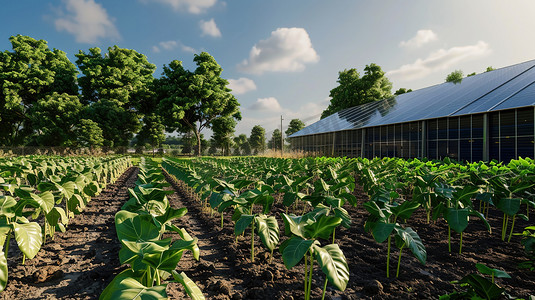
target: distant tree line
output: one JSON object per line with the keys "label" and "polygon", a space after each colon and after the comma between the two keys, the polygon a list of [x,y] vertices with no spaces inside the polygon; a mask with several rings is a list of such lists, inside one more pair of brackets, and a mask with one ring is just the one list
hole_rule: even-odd
{"label": "distant tree line", "polygon": [[192,71],[184,69],[180,61],[174,60],[164,67],[160,78],[154,78],[155,65],[148,62],[146,56],[134,50],[110,46],[105,54],[98,48],[92,48],[87,52],[80,50],[73,65],[62,50],[48,48],[47,42],[26,36],[11,36],[12,51],[0,51],[0,146],[56,146],[85,147],[106,146],[110,147],[127,146],[136,133],[136,144],[159,147],[165,139],[164,131],[181,133],[195,140],[191,143],[195,153],[202,153],[202,130],[212,128],[214,141],[223,145],[232,137],[237,122],[241,119],[238,100],[230,93],[227,80],[221,78],[222,68],[210,54],[203,52],[193,57],[197,67]]}

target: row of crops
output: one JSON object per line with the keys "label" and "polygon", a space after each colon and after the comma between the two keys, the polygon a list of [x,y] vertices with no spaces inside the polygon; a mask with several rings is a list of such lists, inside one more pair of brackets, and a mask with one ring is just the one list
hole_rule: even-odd
{"label": "row of crops", "polygon": [[0,160],[0,292],[5,289],[8,279],[8,259],[19,259],[19,257],[8,257],[9,249],[13,237],[22,255],[22,264],[28,259],[34,258],[45,242],[52,240],[57,229],[63,232],[68,228],[70,218],[74,218],[82,212],[92,197],[97,195],[109,184],[114,182],[132,163],[130,158],[117,156],[100,158],[90,157],[65,157],[27,156]]}
{"label": "row of crops", "polygon": [[[166,287],[169,282],[178,282],[183,286],[187,294],[193,299],[204,299],[202,292],[197,286],[184,272],[178,273],[176,269],[185,251],[192,251],[194,259],[199,260],[200,251],[197,245],[197,239],[191,237],[185,229],[176,227],[172,222],[188,213],[186,208],[174,209],[170,204],[167,195],[175,191],[163,189],[169,185],[166,181],[158,164],[149,159],[142,158],[139,167],[138,179],[133,189],[129,189],[130,198],[115,215],[115,225],[118,238],[122,246],[118,254],[121,264],[128,264],[129,268],[118,274],[100,295],[100,299],[167,299]],[[173,232],[178,238],[169,237],[163,238],[164,234],[168,236]]]}
{"label": "row of crops", "polygon": [[[353,192],[358,184],[370,198],[362,204],[368,212],[365,228],[378,243],[387,243],[386,263],[386,276],[390,276],[390,255],[395,246],[399,253],[396,272],[398,277],[402,251],[407,249],[424,265],[427,259],[426,247],[416,231],[408,225],[414,213],[420,209],[427,217],[427,222],[443,221],[445,237],[448,241],[448,251],[452,251],[452,234],[460,235],[456,251],[461,254],[463,233],[472,222],[481,222],[490,231],[500,233],[496,236],[508,243],[514,234],[525,235],[522,241],[529,259],[522,266],[533,269],[535,258],[535,238],[532,227],[517,229],[514,223],[519,219],[528,220],[535,203],[535,163],[530,159],[519,159],[506,164],[493,162],[487,163],[458,164],[448,161],[426,161],[391,158],[378,159],[314,158],[297,159],[249,158],[223,159],[208,158],[186,159],[163,159],[162,168],[186,184],[207,211],[219,211],[223,228],[224,214],[231,214],[236,236],[243,235],[248,228],[251,233],[251,262],[255,257],[254,235],[258,235],[263,244],[271,253],[278,248],[286,267],[290,269],[301,262],[304,266],[304,284],[305,300],[310,298],[313,270],[316,263],[325,275],[324,292],[328,283],[343,292],[349,280],[349,271],[345,256],[335,241],[338,226],[349,228],[352,221],[344,206],[358,204]],[[497,297],[505,291],[494,283],[494,276],[503,272],[480,266],[480,273],[492,275],[492,281],[474,273],[459,281],[472,286],[472,292],[487,298]],[[487,220],[489,211],[498,211],[503,217],[500,228],[492,228]],[[280,215],[286,237],[282,239],[275,207],[282,208]]]}

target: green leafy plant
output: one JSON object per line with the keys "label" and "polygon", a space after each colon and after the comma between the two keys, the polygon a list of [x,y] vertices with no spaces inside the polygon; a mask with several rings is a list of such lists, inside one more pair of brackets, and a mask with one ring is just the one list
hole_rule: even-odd
{"label": "green leafy plant", "polygon": [[305,299],[309,300],[311,291],[314,263],[317,262],[326,277],[323,290],[323,298],[325,294],[327,283],[328,282],[341,291],[345,290],[349,279],[349,271],[346,259],[341,250],[337,244],[331,244],[321,247],[319,239],[329,240],[334,229],[341,224],[342,220],[338,217],[334,216],[329,216],[312,211],[302,216],[295,216],[282,214],[285,226],[285,235],[291,237],[281,244],[279,249],[282,254],[283,261],[287,269],[290,269],[304,259],[304,283]]}
{"label": "green leafy plant", "polygon": [[476,267],[481,274],[491,276],[491,280],[477,274],[470,274],[457,281],[453,281],[454,284],[459,284],[467,290],[463,291],[456,291],[452,293],[440,296],[440,300],[470,299],[487,299],[489,300],[498,299],[505,293],[505,289],[498,286],[495,282],[495,277],[500,278],[511,278],[507,273],[502,270],[490,268],[482,264],[477,263]]}

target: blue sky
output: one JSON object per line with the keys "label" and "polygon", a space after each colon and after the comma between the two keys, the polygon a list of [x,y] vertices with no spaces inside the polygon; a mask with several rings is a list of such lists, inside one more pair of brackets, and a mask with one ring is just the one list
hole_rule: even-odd
{"label": "blue sky", "polygon": [[283,115],[285,125],[291,118],[299,118],[310,124],[319,119],[319,115],[328,105],[329,91],[337,85],[338,71],[355,67],[362,75],[365,65],[375,63],[381,66],[394,85],[394,91],[401,87],[417,89],[443,82],[446,75],[460,68],[464,73],[483,72],[488,65],[497,68],[535,59],[535,19],[532,15],[535,10],[535,1],[527,0],[498,1],[488,0],[413,1],[379,0],[372,1],[270,0],[261,1],[247,0],[61,0],[57,1],[25,0],[5,2],[0,13],[0,50],[11,50],[9,36],[20,34],[48,41],[49,47],[64,50],[74,63],[77,51],[97,47],[104,49],[114,45],[134,49],[146,55],[149,61],[157,66],[155,76],[160,76],[163,65],[175,59],[182,60],[187,69],[194,70],[193,54],[205,51],[213,55],[224,70],[223,77],[229,80],[241,107],[243,119],[238,125],[236,134],[243,133],[249,134],[254,125],[262,125],[269,134],[280,125],[280,116]]}

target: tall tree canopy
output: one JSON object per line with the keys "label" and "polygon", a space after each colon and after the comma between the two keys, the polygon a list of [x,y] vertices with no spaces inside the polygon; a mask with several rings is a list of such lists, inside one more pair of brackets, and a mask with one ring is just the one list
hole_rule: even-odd
{"label": "tall tree canopy", "polygon": [[252,128],[251,134],[249,139],[249,143],[252,151],[256,154],[256,153],[263,152],[265,149],[266,144],[265,137],[265,129],[259,125],[257,125]]}
{"label": "tall tree canopy", "polygon": [[82,103],[90,106],[86,110],[87,116],[92,120],[98,123],[103,131],[106,146],[126,146],[135,133],[140,130],[141,126],[139,119],[143,117],[142,113],[149,113],[140,110],[146,102],[152,102],[153,100],[150,89],[153,79],[153,74],[156,68],[153,64],[149,63],[145,55],[141,54],[134,50],[115,47],[109,47],[107,52],[104,56],[99,48],[90,48],[88,54],[80,50],[76,57],[76,62],[83,76],[78,79],[82,94]]}
{"label": "tall tree canopy", "polygon": [[222,117],[215,119],[212,123],[212,129],[213,133],[212,137],[214,144],[213,146],[222,149],[223,155],[230,155],[230,149],[233,143],[233,138],[235,130],[235,127],[237,123],[235,119],[231,115],[226,117]]}
{"label": "tall tree canopy", "polygon": [[270,140],[268,142],[268,148],[274,150],[280,150],[281,148],[281,143],[282,137],[281,132],[279,129],[275,129],[272,134],[272,136]]}
{"label": "tall tree canopy", "polygon": [[22,144],[25,136],[31,136],[33,132],[32,119],[30,115],[33,107],[39,100],[54,93],[76,95],[78,90],[76,83],[77,69],[68,59],[64,52],[56,49],[50,50],[45,40],[36,40],[27,36],[17,35],[10,38],[13,51],[0,52],[0,144],[7,145],[17,145]]}
{"label": "tall tree canopy", "polygon": [[392,87],[392,83],[386,77],[380,66],[373,63],[364,67],[365,75],[361,77],[359,73],[354,68],[340,72],[338,80],[339,85],[330,91],[330,95],[331,99],[330,104],[320,117],[324,118],[332,114],[347,108],[363,104],[374,101],[377,101],[392,97],[391,91]]}
{"label": "tall tree canopy", "polygon": [[241,115],[239,111],[239,104],[235,97],[230,93],[227,80],[221,78],[222,68],[210,54],[203,52],[193,57],[197,67],[193,73],[184,69],[181,62],[176,60],[165,66],[162,76],[156,83],[158,96],[160,100],[160,113],[164,118],[167,131],[185,132],[191,131],[197,139],[197,147],[196,154],[201,154],[201,133],[203,129],[212,127],[212,123],[215,119],[223,117],[231,117],[237,120],[241,120]]}
{"label": "tall tree canopy", "polygon": [[285,132],[286,136],[289,136],[296,132],[297,132],[304,128],[305,126],[304,122],[303,122],[299,119],[292,119],[289,124],[288,128]]}

